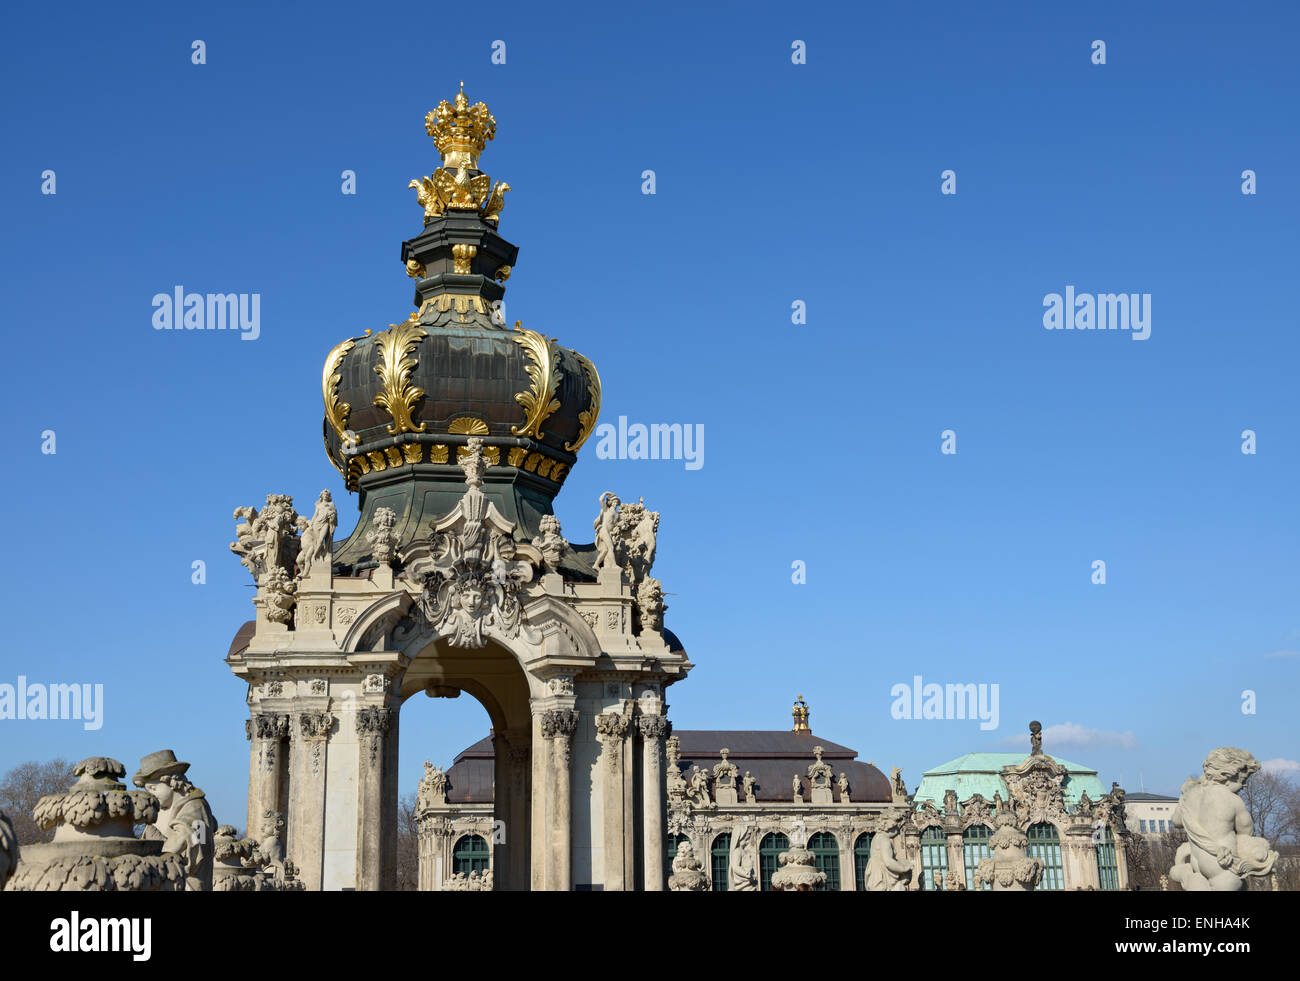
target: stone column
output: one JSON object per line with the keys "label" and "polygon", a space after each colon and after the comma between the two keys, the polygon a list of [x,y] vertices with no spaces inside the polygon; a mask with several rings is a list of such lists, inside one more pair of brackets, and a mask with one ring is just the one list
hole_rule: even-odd
{"label": "stone column", "polygon": [[626,865],[625,844],[625,823],[631,814],[625,807],[625,790],[623,745],[631,720],[630,716],[613,713],[596,715],[595,721],[598,738],[603,745],[600,768],[603,775],[602,806],[603,874],[604,890],[623,891],[628,888],[632,870]]}
{"label": "stone column", "polygon": [[552,780],[549,794],[553,802],[551,810],[551,860],[548,864],[548,888],[557,891],[572,891],[572,803],[571,782],[572,738],[577,726],[578,712],[573,709],[552,709],[544,714],[542,722],[543,733],[551,744]]}
{"label": "stone column", "polygon": [[289,716],[285,714],[259,712],[252,715],[246,723],[246,734],[250,739],[250,771],[247,825],[247,836],[260,839],[266,810],[283,811],[284,805],[287,760],[283,745],[289,734]]}
{"label": "stone column", "polygon": [[293,846],[295,863],[299,868],[301,878],[307,890],[319,891],[322,885],[323,873],[326,768],[326,750],[329,734],[334,724],[334,717],[328,710],[300,712],[298,716],[301,737],[295,747],[293,801],[296,816]]}
{"label": "stone column", "polygon": [[665,886],[664,878],[665,852],[665,790],[662,766],[662,743],[671,730],[670,722],[662,716],[643,716],[637,720],[642,738],[643,814],[643,853],[644,887],[645,891],[663,891]]}
{"label": "stone column", "polygon": [[395,868],[390,870],[386,858],[385,839],[393,836],[385,819],[385,780],[388,734],[396,713],[383,704],[361,707],[354,715],[358,744],[357,861],[355,887],[360,890],[375,891],[395,888]]}
{"label": "stone column", "polygon": [[493,842],[494,890],[522,890],[528,887],[529,813],[528,786],[531,754],[527,732],[513,730],[507,733],[498,733],[495,738],[495,795],[494,818],[504,824],[505,840],[500,844]]}
{"label": "stone column", "polygon": [[549,878],[548,870],[551,862],[549,831],[551,824],[551,795],[549,791],[549,774],[553,771],[552,756],[552,739],[546,736],[547,728],[544,712],[534,712],[532,717],[531,764],[531,786],[534,792],[530,796],[530,850],[529,879],[531,891],[540,891],[548,888]]}

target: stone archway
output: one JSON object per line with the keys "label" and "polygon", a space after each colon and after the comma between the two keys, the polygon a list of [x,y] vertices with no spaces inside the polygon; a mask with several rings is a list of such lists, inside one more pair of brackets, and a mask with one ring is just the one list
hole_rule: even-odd
{"label": "stone archway", "polygon": [[[394,701],[399,712],[412,698],[452,696],[462,691],[476,699],[488,713],[491,722],[495,757],[493,779],[493,819],[503,833],[492,839],[494,890],[523,890],[529,888],[530,821],[532,725],[531,695],[527,677],[512,652],[490,641],[481,649],[454,648],[444,640],[428,642],[411,660],[395,688]],[[398,785],[402,767],[394,737],[394,764],[392,778],[384,782],[385,810],[396,816]],[[385,865],[395,865],[396,835],[384,835]]]}

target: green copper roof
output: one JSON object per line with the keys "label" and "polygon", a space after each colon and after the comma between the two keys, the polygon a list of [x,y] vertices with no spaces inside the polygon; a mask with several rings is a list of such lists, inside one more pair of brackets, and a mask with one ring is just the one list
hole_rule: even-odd
{"label": "green copper roof", "polygon": [[[1002,753],[985,752],[966,754],[925,772],[914,796],[914,804],[918,806],[927,799],[941,807],[945,792],[951,788],[956,792],[959,801],[965,801],[978,792],[991,802],[995,792],[1007,799],[1008,790],[1000,775],[1002,768],[1017,766],[1027,758],[1023,753]],[[1106,791],[1094,769],[1054,756],[1049,756],[1067,771],[1067,777],[1063,784],[1063,797],[1067,806],[1074,806],[1085,790],[1093,801],[1104,795]]]}

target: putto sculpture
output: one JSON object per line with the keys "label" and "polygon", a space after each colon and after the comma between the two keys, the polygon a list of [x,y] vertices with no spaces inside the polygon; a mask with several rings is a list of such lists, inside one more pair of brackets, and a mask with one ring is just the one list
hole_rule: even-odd
{"label": "putto sculpture", "polygon": [[1187,891],[1234,891],[1244,889],[1246,878],[1268,876],[1279,857],[1266,840],[1253,834],[1253,820],[1239,794],[1250,777],[1261,769],[1261,765],[1250,752],[1233,747],[1220,747],[1209,754],[1203,762],[1203,776],[1185,781],[1173,818],[1173,827],[1185,830],[1189,839],[1178,847],[1169,877]]}

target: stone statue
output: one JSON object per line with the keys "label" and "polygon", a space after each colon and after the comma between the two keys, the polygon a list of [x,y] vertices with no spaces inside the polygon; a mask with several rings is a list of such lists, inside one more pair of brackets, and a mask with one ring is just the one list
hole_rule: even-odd
{"label": "stone statue", "polygon": [[792,780],[793,800],[796,803],[800,803],[803,801],[802,792],[802,784],[799,775],[795,774]]}
{"label": "stone statue", "polygon": [[706,891],[708,887],[708,880],[703,870],[703,865],[695,856],[689,839],[683,839],[678,845],[672,864],[673,871],[668,880],[670,891]]}
{"label": "stone statue", "polygon": [[746,803],[755,803],[756,801],[754,790],[756,782],[749,771],[746,771],[742,780],[743,792],[745,796]]}
{"label": "stone statue", "polygon": [[217,823],[203,793],[184,776],[190,764],[176,760],[173,750],[156,751],[142,758],[140,768],[132,779],[135,786],[144,788],[158,800],[160,809],[155,820],[147,824],[142,838],[163,840],[162,853],[178,855],[185,867],[185,891],[211,890],[212,885],[214,842]]}
{"label": "stone statue", "polygon": [[757,869],[756,827],[746,824],[732,844],[729,863],[730,891],[757,891],[759,883]]}
{"label": "stone statue", "polygon": [[1245,888],[1245,878],[1268,876],[1279,856],[1265,839],[1254,836],[1252,818],[1238,794],[1248,779],[1262,767],[1250,752],[1233,747],[1221,747],[1210,753],[1203,762],[1203,777],[1186,780],[1173,815],[1173,825],[1186,831],[1188,840],[1178,847],[1169,877],[1187,891],[1235,891]]}
{"label": "stone statue", "polygon": [[294,879],[296,871],[292,863],[286,860],[283,840],[286,824],[283,814],[277,810],[269,809],[264,812],[261,832],[262,838],[259,844],[259,857],[263,872],[269,875],[278,882],[287,882]]}
{"label": "stone statue", "polygon": [[935,869],[932,873],[932,880],[935,891],[943,891],[944,877],[942,871]]}
{"label": "stone statue", "polygon": [[593,525],[596,535],[596,554],[594,568],[597,573],[604,569],[617,566],[614,535],[618,524],[619,498],[608,491],[600,495],[599,501],[601,510]]}
{"label": "stone statue", "polygon": [[693,769],[689,784],[691,796],[696,805],[700,807],[707,807],[712,803],[708,787],[708,774],[697,765]]}
{"label": "stone statue", "polygon": [[956,791],[950,788],[945,791],[944,800],[944,812],[947,814],[956,814],[960,811]]}
{"label": "stone statue", "polygon": [[1040,722],[1035,720],[1030,722],[1031,744],[1031,755],[1037,756],[1042,754],[1042,727]]}
{"label": "stone statue", "polygon": [[424,765],[424,775],[419,782],[417,793],[417,810],[448,803],[446,802],[447,775],[439,768],[426,761]]}
{"label": "stone statue", "polygon": [[338,515],[329,490],[323,490],[319,496],[313,516],[310,521],[298,517],[297,524],[301,531],[298,561],[299,579],[306,579],[309,575],[313,564],[328,560],[331,552],[333,535],[338,523]]}
{"label": "stone statue", "polygon": [[891,770],[891,785],[893,798],[897,801],[905,801],[907,797],[907,793],[905,783],[902,777],[902,769],[894,766]]}
{"label": "stone statue", "polygon": [[396,554],[397,538],[393,531],[398,516],[391,508],[379,507],[375,511],[372,523],[372,530],[367,533],[367,541],[370,546],[374,560],[383,565],[390,565]]}
{"label": "stone statue", "polygon": [[17,866],[20,856],[19,845],[11,822],[4,813],[0,811],[0,890],[3,888],[11,873]]}
{"label": "stone statue", "polygon": [[569,549],[569,542],[563,538],[559,519],[553,514],[541,515],[539,522],[540,536],[531,543],[541,552],[546,568],[555,573],[563,556]]}
{"label": "stone statue", "polygon": [[869,858],[864,874],[864,887],[866,891],[906,891],[913,869],[910,863],[899,859],[895,854],[894,839],[899,833],[906,818],[906,813],[896,813],[889,819],[887,824],[872,837]]}
{"label": "stone statue", "polygon": [[243,522],[236,527],[237,541],[230,544],[231,551],[240,556],[240,560],[259,583],[266,573],[278,567],[291,574],[300,544],[296,534],[298,527],[298,516],[294,510],[292,496],[268,493],[265,506],[260,513],[251,507],[239,507],[234,512],[234,518]]}
{"label": "stone statue", "polygon": [[632,583],[640,583],[648,576],[653,565],[657,546],[657,532],[660,516],[658,512],[647,511],[641,498],[637,504],[629,504],[620,510],[617,532],[619,541],[622,546],[621,564]]}
{"label": "stone statue", "polygon": [[663,628],[663,616],[668,607],[663,598],[662,585],[658,579],[648,576],[638,585],[635,597],[635,610],[639,629],[635,633],[645,630],[661,632]]}
{"label": "stone statue", "polygon": [[842,771],[838,780],[838,786],[840,793],[840,799],[841,803],[850,803],[849,785],[846,774]]}

